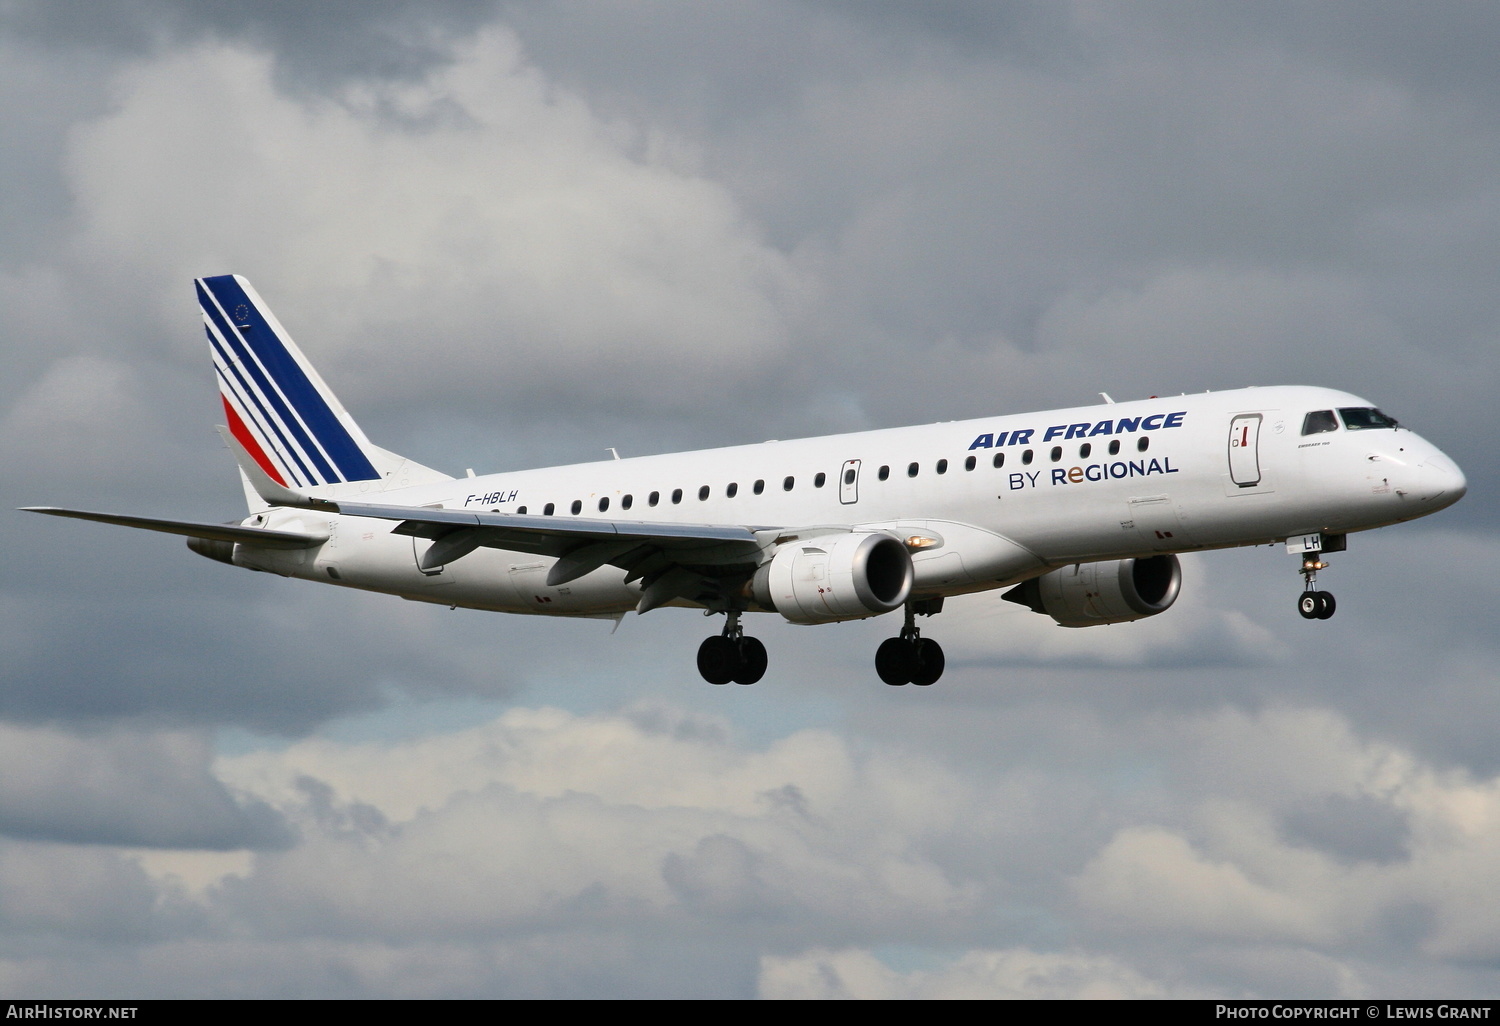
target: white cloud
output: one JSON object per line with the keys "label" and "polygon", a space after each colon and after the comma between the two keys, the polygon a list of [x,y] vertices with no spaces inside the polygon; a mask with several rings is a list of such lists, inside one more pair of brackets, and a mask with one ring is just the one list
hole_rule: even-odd
{"label": "white cloud", "polygon": [[428,398],[471,394],[478,381],[494,403],[558,381],[600,392],[654,382],[653,400],[666,405],[714,394],[725,380],[756,379],[780,364],[799,284],[789,262],[763,243],[725,188],[655,156],[672,147],[648,143],[645,128],[596,118],[582,98],[554,85],[525,60],[512,33],[496,27],[467,42],[450,65],[422,82],[351,87],[334,98],[294,99],[275,90],[270,56],[225,45],[208,45],[140,65],[119,77],[115,111],[74,131],[69,166],[78,197],[74,258],[158,304],[155,319],[194,344],[186,277],[232,271],[248,275],[317,360],[359,380],[357,387]]}
{"label": "white cloud", "polygon": [[1114,959],[1079,953],[1046,953],[1020,949],[970,951],[940,970],[895,971],[870,952],[862,950],[816,951],[788,957],[767,956],[762,959],[759,995],[770,1000],[843,999],[885,1000],[1100,999],[1153,998],[1176,997],[1168,989]]}
{"label": "white cloud", "polygon": [[11,468],[45,469],[49,474],[118,477],[129,475],[150,441],[160,441],[162,433],[141,390],[135,369],[125,362],[97,356],[83,355],[64,357],[51,364],[39,378],[30,383],[0,419],[0,459]]}

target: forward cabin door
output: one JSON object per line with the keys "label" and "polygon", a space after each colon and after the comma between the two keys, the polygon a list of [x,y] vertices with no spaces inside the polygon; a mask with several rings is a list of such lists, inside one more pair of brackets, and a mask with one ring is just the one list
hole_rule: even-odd
{"label": "forward cabin door", "polygon": [[861,461],[857,459],[844,461],[840,474],[840,502],[847,505],[856,503],[858,499],[858,478]]}
{"label": "forward cabin door", "polygon": [[1260,484],[1262,477],[1259,456],[1259,434],[1263,415],[1255,413],[1236,415],[1231,422],[1228,441],[1228,459],[1230,476],[1233,483],[1240,488],[1250,488]]}

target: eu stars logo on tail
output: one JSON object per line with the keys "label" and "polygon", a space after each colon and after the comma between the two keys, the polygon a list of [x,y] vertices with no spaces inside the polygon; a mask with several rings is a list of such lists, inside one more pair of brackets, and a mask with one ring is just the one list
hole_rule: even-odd
{"label": "eu stars logo on tail", "polygon": [[226,419],[221,431],[238,463],[250,514],[234,523],[218,524],[42,507],[37,512],[186,536],[193,551],[230,565],[457,607],[505,612],[616,619],[670,605],[723,614],[723,629],[698,648],[698,672],[713,684],[756,683],[769,669],[766,647],[743,631],[744,613],[772,614],[803,625],[902,613],[902,626],[876,650],[876,673],[887,685],[932,685],[945,671],[943,649],[919,630],[916,617],[937,615],[948,597],[1008,587],[1005,597],[1071,628],[1132,621],[1166,612],[1181,591],[1180,552],[1284,541],[1301,560],[1298,612],[1311,621],[1333,615],[1333,596],[1317,586],[1326,553],[1345,550],[1348,535],[1435,513],[1463,497],[1467,482],[1452,459],[1362,398],[1322,387],[1284,386],[1246,389],[548,468],[454,478],[374,445],[245,278],[224,274],[194,283]]}

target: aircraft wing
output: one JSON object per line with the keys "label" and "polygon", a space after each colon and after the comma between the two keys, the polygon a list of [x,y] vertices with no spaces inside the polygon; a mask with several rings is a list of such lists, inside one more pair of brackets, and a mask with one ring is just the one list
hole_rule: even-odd
{"label": "aircraft wing", "polygon": [[522,515],[324,500],[317,500],[315,506],[345,515],[400,521],[392,533],[434,540],[420,561],[424,570],[449,564],[482,546],[556,557],[546,579],[547,586],[564,585],[608,564],[625,570],[626,581],[643,580],[643,595],[637,611],[644,612],[679,596],[702,601],[722,594],[719,572],[752,569],[760,562],[764,544],[776,536],[777,530],[735,525],[686,524]]}
{"label": "aircraft wing", "polygon": [[328,533],[304,533],[244,527],[237,524],[213,524],[198,522],[169,520],[49,507],[23,507],[23,511],[37,512],[48,515],[92,521],[196,538],[251,544],[274,549],[297,549],[314,547],[328,540]]}

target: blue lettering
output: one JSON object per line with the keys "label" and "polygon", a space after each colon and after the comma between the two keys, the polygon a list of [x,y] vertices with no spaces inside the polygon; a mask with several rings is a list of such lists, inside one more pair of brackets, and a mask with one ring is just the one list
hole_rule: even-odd
{"label": "blue lettering", "polygon": [[1165,468],[1165,473],[1174,473],[1178,472],[1178,468],[1172,468],[1170,465],[1170,458],[1164,457],[1162,462]]}
{"label": "blue lettering", "polygon": [[1026,486],[1024,474],[1018,473],[1011,473],[1009,476],[1009,486],[1011,490],[1019,490]]}
{"label": "blue lettering", "polygon": [[993,434],[989,433],[979,435],[968,448],[972,450],[979,448],[992,448],[994,444]]}
{"label": "blue lettering", "polygon": [[1055,468],[1051,470],[1051,484],[1056,485],[1066,483],[1066,472],[1061,469]]}
{"label": "blue lettering", "polygon": [[1130,461],[1129,466],[1131,476],[1143,476],[1147,473],[1144,461]]}
{"label": "blue lettering", "polygon": [[1055,425],[1048,428],[1044,435],[1043,441],[1050,441],[1062,433],[1066,429],[1067,425]]}
{"label": "blue lettering", "polygon": [[1164,428],[1172,428],[1181,426],[1185,415],[1185,411],[1180,411],[1168,415],[1163,425]]}
{"label": "blue lettering", "polygon": [[1101,435],[1109,435],[1113,433],[1113,421],[1105,420],[1095,425],[1089,436],[1090,437]]}
{"label": "blue lettering", "polygon": [[1117,421],[1116,433],[1124,433],[1127,431],[1137,431],[1141,418],[1123,418]]}
{"label": "blue lettering", "polygon": [[1087,423],[1069,425],[1064,440],[1070,440],[1085,437],[1090,425]]}
{"label": "blue lettering", "polygon": [[1097,482],[1104,479],[1104,467],[1100,465],[1090,465],[1083,469],[1086,480],[1093,482]]}
{"label": "blue lettering", "polygon": [[995,446],[998,447],[1005,445],[1007,432],[1003,431],[997,434],[995,442]]}
{"label": "blue lettering", "polygon": [[1022,429],[1011,432],[1009,446],[1023,445],[1028,443],[1033,433],[1033,429]]}
{"label": "blue lettering", "polygon": [[1146,472],[1149,474],[1158,474],[1163,472],[1160,464],[1158,460],[1152,457]]}
{"label": "blue lettering", "polygon": [[1111,477],[1116,478],[1123,478],[1128,476],[1128,468],[1124,462],[1116,462],[1109,465],[1109,472]]}
{"label": "blue lettering", "polygon": [[[1142,430],[1158,430],[1161,426],[1161,421],[1164,415],[1160,414],[1147,416],[1141,424]],[[1151,422],[1156,421],[1156,423]]]}
{"label": "blue lettering", "polygon": [[1037,472],[1025,472],[1030,481],[1031,486],[1035,487],[1040,473],[1039,471]]}

